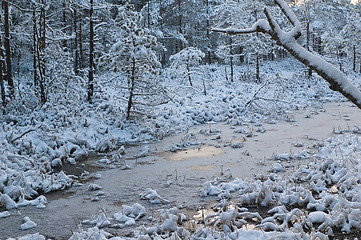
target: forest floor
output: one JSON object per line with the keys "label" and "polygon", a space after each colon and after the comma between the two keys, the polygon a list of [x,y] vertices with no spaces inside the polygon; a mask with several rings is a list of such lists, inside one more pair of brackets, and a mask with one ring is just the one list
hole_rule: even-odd
{"label": "forest floor", "polygon": [[[262,123],[246,122],[240,126],[222,123],[210,123],[191,127],[186,132],[167,137],[160,141],[131,146],[127,146],[122,157],[114,161],[114,153],[93,157],[74,165],[62,166],[67,174],[81,174],[80,183],[62,191],[45,194],[48,202],[45,209],[40,209],[33,206],[21,207],[17,209],[9,210],[10,216],[0,220],[0,239],[13,238],[27,234],[38,233],[52,239],[68,239],[82,224],[84,229],[100,222],[95,221],[89,224],[101,214],[111,218],[114,214],[122,211],[122,206],[138,203],[145,207],[147,212],[146,216],[127,226],[116,224],[114,220],[103,228],[116,236],[133,236],[135,230],[162,224],[161,210],[176,207],[188,218],[187,223],[201,219],[200,213],[207,212],[217,199],[212,196],[200,197],[205,183],[215,178],[221,178],[230,181],[237,178],[244,179],[253,179],[255,175],[275,173],[283,178],[292,174],[303,165],[315,160],[314,155],[317,151],[316,146],[328,138],[343,132],[348,132],[361,122],[361,111],[347,102],[342,103],[325,103],[322,108],[309,108],[288,112],[289,121]],[[159,204],[153,204],[139,197],[149,189],[155,190],[161,196]],[[26,231],[19,229],[26,215],[38,225]],[[293,161],[280,161],[291,154],[302,156],[298,159]],[[192,232],[195,225],[184,227]],[[89,174],[84,174],[85,169]]]}

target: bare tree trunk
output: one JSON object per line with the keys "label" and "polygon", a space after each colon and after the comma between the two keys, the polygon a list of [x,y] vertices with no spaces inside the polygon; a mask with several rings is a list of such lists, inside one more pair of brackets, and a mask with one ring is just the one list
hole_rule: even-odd
{"label": "bare tree trunk", "polygon": [[181,0],[178,0],[178,5],[179,17],[178,21],[179,19],[179,33],[183,34],[181,33],[183,32],[182,30],[182,19],[181,4]]}
{"label": "bare tree trunk", "polygon": [[256,59],[256,80],[259,84],[260,80],[260,59],[259,54],[257,54]]}
{"label": "bare tree trunk", "polygon": [[150,29],[150,0],[148,0],[147,9],[147,15],[148,29]]}
{"label": "bare tree trunk", "polygon": [[232,37],[229,38],[230,52],[230,62],[231,74],[230,78],[231,76],[231,82],[235,81],[234,80],[234,70],[233,61],[233,57],[232,42]]}
{"label": "bare tree trunk", "polygon": [[[6,97],[5,87],[4,80],[4,66],[5,64],[3,51],[0,47],[0,88],[1,92],[2,106],[3,113],[5,114],[6,104],[7,106]],[[1,36],[0,34],[0,46],[2,45],[2,41]]]}
{"label": "bare tree trunk", "polygon": [[324,60],[319,56],[315,55],[308,51],[297,43],[297,39],[301,36],[301,26],[296,16],[284,0],[273,0],[280,8],[284,14],[294,27],[288,32],[283,31],[271,14],[269,8],[265,8],[265,14],[267,18],[258,20],[251,28],[245,29],[236,29],[232,28],[224,29],[214,29],[214,31],[232,34],[246,34],[258,32],[269,34],[277,43],[285,48],[288,52],[305,65],[309,67],[327,81],[330,85],[330,89],[334,90],[339,92],[361,109],[361,92],[346,79],[345,75],[334,66]]}
{"label": "bare tree trunk", "polygon": [[[260,82],[260,59],[258,51],[256,53],[257,57],[256,55],[256,82]],[[257,9],[255,7],[254,16],[255,14],[255,19],[257,22],[258,18]],[[259,37],[259,33],[257,31],[256,36]]]}
{"label": "bare tree trunk", "polygon": [[187,59],[186,69],[187,67],[187,74],[190,85],[191,86],[193,86],[191,78],[191,75],[189,62]]}
{"label": "bare tree trunk", "polygon": [[81,16],[83,15],[79,14],[79,20],[78,18],[79,26],[79,51],[80,57],[79,55],[80,63],[81,64],[79,64],[81,68],[84,67],[84,53],[83,49],[82,32],[82,23]]}
{"label": "bare tree trunk", "polygon": [[38,51],[38,59],[39,65],[38,63],[39,69],[40,78],[39,85],[40,87],[41,101],[43,104],[46,103],[46,95],[45,91],[46,77],[46,62],[45,58],[46,38],[46,12],[45,8],[46,0],[41,1],[42,5],[40,15],[40,43],[38,43],[40,49]]}
{"label": "bare tree trunk", "polygon": [[205,78],[204,77],[202,78],[203,84],[203,92],[206,97],[207,94],[206,86],[205,82]]}
{"label": "bare tree trunk", "polygon": [[92,98],[94,91],[94,22],[93,18],[94,6],[94,0],[90,0],[90,16],[89,14],[90,20],[90,37],[89,41],[90,46],[89,61],[89,72],[88,91],[88,102],[92,103]]}
{"label": "bare tree trunk", "polygon": [[34,85],[34,89],[35,95],[37,92],[38,84],[39,84],[38,80],[38,76],[37,67],[38,69],[37,62],[38,45],[37,42],[37,28],[36,13],[35,6],[33,12],[33,17],[32,22],[33,20],[33,49],[32,47],[33,55],[33,73]]}
{"label": "bare tree trunk", "polygon": [[228,75],[226,65],[224,68],[225,74],[226,82],[228,82]]}
{"label": "bare tree trunk", "polygon": [[211,54],[210,47],[211,49],[210,38],[210,30],[209,13],[209,0],[206,0],[206,12],[207,16],[206,23],[206,34],[208,43],[207,46],[208,47],[207,52],[208,57],[207,58],[208,61],[206,61],[210,64],[212,63]]}
{"label": "bare tree trunk", "polygon": [[6,105],[7,105],[6,98],[5,88],[3,74],[3,63],[1,60],[0,65],[0,81],[1,95],[2,103],[3,113],[5,113]]}
{"label": "bare tree trunk", "polygon": [[[182,24],[182,13],[181,4],[181,0],[178,0],[178,4],[179,16],[179,33],[181,34],[183,33]],[[182,40],[179,40],[179,45],[180,43],[179,47],[180,47],[179,51],[183,49],[183,45]]]}
{"label": "bare tree trunk", "polygon": [[[63,26],[65,33],[66,36],[66,31],[67,33],[66,28],[66,2],[65,0],[63,1],[62,18]],[[67,47],[67,41],[65,38],[63,41],[63,47],[65,51]]]}
{"label": "bare tree trunk", "polygon": [[356,47],[357,46],[353,45],[353,71],[356,72]]}
{"label": "bare tree trunk", "polygon": [[131,109],[133,105],[134,90],[135,86],[136,70],[136,62],[135,58],[133,58],[132,63],[131,73],[130,84],[130,90],[128,102],[127,113],[126,119],[129,120],[130,116]]}
{"label": "bare tree trunk", "polygon": [[77,22],[77,10],[78,9],[74,8],[74,31],[75,35],[74,44],[75,53],[74,60],[74,71],[77,76],[79,73],[79,57],[78,40]]}
{"label": "bare tree trunk", "polygon": [[14,84],[12,73],[12,58],[11,53],[10,32],[9,11],[9,4],[7,0],[3,0],[4,18],[4,23],[5,39],[4,43],[6,60],[6,79],[8,83],[9,87],[9,94],[10,98],[13,98],[15,93],[15,89]]}
{"label": "bare tree trunk", "polygon": [[342,68],[342,63],[341,54],[339,50],[339,47],[337,46],[336,54],[336,58],[339,64],[339,70],[342,71],[343,71]]}
{"label": "bare tree trunk", "polygon": [[[310,43],[310,23],[311,22],[307,21],[306,26],[306,48],[309,52],[310,48],[310,46],[308,45],[310,45],[309,41]],[[311,77],[312,75],[312,71],[309,67],[308,69],[308,77]]]}

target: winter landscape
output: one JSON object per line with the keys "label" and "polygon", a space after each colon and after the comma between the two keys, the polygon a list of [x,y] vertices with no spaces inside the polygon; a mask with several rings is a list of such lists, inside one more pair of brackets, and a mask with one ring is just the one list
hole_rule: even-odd
{"label": "winter landscape", "polygon": [[361,233],[361,14],[361,2],[356,0],[239,0],[149,0],[145,1],[113,0],[10,0],[2,0],[1,16],[0,61],[1,110],[0,115],[0,239],[36,240],[55,239],[88,240],[147,239],[291,239],[361,239]]}

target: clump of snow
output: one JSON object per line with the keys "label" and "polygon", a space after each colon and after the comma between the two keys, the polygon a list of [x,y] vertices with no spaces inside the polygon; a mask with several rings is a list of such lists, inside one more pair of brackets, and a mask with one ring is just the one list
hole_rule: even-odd
{"label": "clump of snow", "polygon": [[17,239],[11,238],[6,239],[8,240],[45,240],[45,237],[39,234],[40,233],[37,233],[33,234],[28,234],[24,236],[16,238]]}
{"label": "clump of snow", "polygon": [[90,184],[88,187],[89,192],[90,191],[95,191],[103,189],[102,188],[102,187],[98,185],[93,183],[94,184]]}
{"label": "clump of snow", "polygon": [[21,224],[21,229],[23,230],[27,230],[33,228],[37,226],[37,224],[31,220],[30,219],[29,217],[25,217],[23,218],[24,222],[25,223]]}
{"label": "clump of snow", "polygon": [[122,238],[111,238],[112,236],[112,234],[100,229],[97,227],[89,228],[85,231],[79,227],[79,232],[74,232],[72,236],[68,239],[71,240],[87,239],[92,240],[103,240],[108,239],[119,240]]}
{"label": "clump of snow", "polygon": [[10,213],[7,211],[2,211],[4,212],[0,212],[0,218],[5,218],[10,216]]}
{"label": "clump of snow", "polygon": [[[258,217],[259,227],[266,231],[290,231],[305,234],[309,228],[313,228],[314,224],[320,224],[315,230],[319,236],[332,236],[334,228],[344,232],[360,231],[361,227],[360,210],[361,203],[359,178],[361,173],[360,157],[361,147],[360,136],[353,134],[337,135],[333,138],[327,139],[321,146],[315,156],[319,156],[327,150],[327,158],[322,158],[305,166],[301,166],[289,179],[280,179],[271,177],[254,180],[247,180],[236,179],[229,182],[219,179],[205,183],[205,189],[201,191],[203,195],[218,194],[219,205],[219,212],[215,215],[206,218],[212,223],[227,225],[230,229],[230,221],[234,225],[247,224],[242,220],[247,220],[243,211],[237,208],[241,206],[262,206],[267,207],[279,205],[268,211],[267,218]],[[230,205],[229,198],[220,197],[226,193],[232,193],[233,204],[237,201],[237,206],[234,210],[224,211],[224,206]],[[281,164],[275,163],[274,170],[281,169]]]}
{"label": "clump of snow", "polygon": [[4,206],[5,206],[5,208],[9,210],[12,209],[17,208],[17,205],[15,201],[10,198],[7,194],[4,194],[0,193],[0,204]]}
{"label": "clump of snow", "polygon": [[146,214],[146,209],[138,203],[136,203],[132,205],[134,206],[123,205],[122,208],[122,212],[116,213],[114,215],[114,219],[119,222],[124,224],[126,226],[130,226],[135,225],[137,220],[138,220]]}
{"label": "clump of snow", "polygon": [[160,196],[157,192],[157,191],[150,188],[147,188],[143,193],[139,194],[140,199],[145,200],[149,200],[150,203],[155,204],[165,204],[169,202],[169,201],[161,197]]}
{"label": "clump of snow", "polygon": [[272,171],[279,172],[283,172],[284,170],[281,164],[279,163],[275,163],[272,168],[274,170]]}

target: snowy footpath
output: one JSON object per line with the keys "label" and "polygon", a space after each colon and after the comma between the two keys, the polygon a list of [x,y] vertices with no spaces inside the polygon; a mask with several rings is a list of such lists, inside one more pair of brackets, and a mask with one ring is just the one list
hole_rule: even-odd
{"label": "snowy footpath", "polygon": [[266,123],[251,120],[235,126],[223,123],[211,123],[192,127],[186,132],[165,138],[158,142],[131,146],[114,153],[87,159],[78,165],[64,166],[65,171],[78,175],[78,183],[64,190],[46,194],[22,206],[8,207],[7,211],[0,212],[0,239],[14,238],[27,235],[24,239],[110,239],[116,235],[120,239],[305,239],[328,239],[328,235],[340,239],[356,237],[361,228],[361,167],[359,154],[361,150],[360,133],[361,111],[348,103],[326,103],[322,109],[308,109],[290,112],[288,121],[270,121]]}

